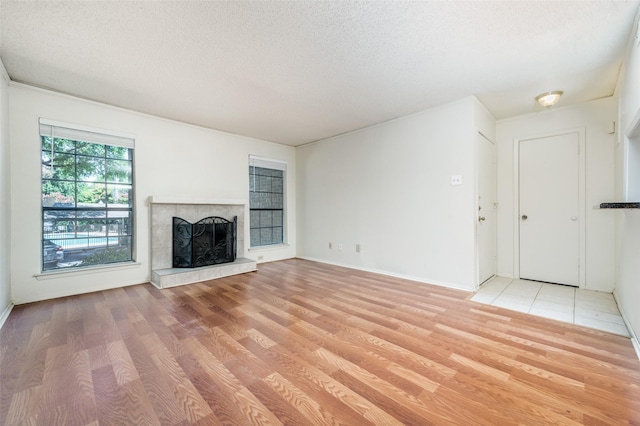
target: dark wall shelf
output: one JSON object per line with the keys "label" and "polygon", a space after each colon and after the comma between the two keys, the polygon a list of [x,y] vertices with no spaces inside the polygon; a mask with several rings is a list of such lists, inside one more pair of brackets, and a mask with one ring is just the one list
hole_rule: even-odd
{"label": "dark wall shelf", "polygon": [[603,209],[640,209],[640,202],[604,202],[606,203],[602,203],[596,208]]}

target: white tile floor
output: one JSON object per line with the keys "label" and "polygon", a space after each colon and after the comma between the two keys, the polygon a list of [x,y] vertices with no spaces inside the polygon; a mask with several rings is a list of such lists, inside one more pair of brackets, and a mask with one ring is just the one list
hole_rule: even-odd
{"label": "white tile floor", "polygon": [[479,290],[470,300],[482,303],[584,326],[625,336],[629,336],[628,331],[620,314],[614,298],[612,294],[565,286],[511,278],[495,277],[481,286]]}

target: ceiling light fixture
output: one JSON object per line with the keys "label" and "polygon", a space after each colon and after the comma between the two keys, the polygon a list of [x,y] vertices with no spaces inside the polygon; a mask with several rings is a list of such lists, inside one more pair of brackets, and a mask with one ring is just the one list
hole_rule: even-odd
{"label": "ceiling light fixture", "polygon": [[543,93],[535,97],[535,99],[541,106],[545,108],[549,108],[556,104],[559,100],[564,91],[555,90],[557,91],[552,91]]}

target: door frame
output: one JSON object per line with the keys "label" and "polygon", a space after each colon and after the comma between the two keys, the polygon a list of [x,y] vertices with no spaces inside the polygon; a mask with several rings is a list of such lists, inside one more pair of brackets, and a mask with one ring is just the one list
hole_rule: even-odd
{"label": "door frame", "polygon": [[520,236],[519,187],[520,183],[519,174],[519,143],[523,141],[570,134],[577,133],[579,138],[578,159],[578,177],[579,243],[579,288],[586,288],[586,282],[586,180],[586,152],[585,127],[579,127],[564,130],[535,134],[524,137],[514,138],[513,145],[513,180],[514,184],[513,189],[513,224],[514,246],[514,276],[520,279]]}
{"label": "door frame", "polygon": [[477,177],[476,181],[475,196],[475,220],[476,250],[476,288],[497,275],[497,211],[497,195],[498,191],[497,182],[497,144],[481,132],[479,130],[476,136],[487,141],[493,146],[492,150],[493,170],[493,192],[494,198],[492,202],[491,208],[493,212],[493,233],[492,237],[493,253],[493,273],[492,277],[481,281],[480,274],[480,258],[481,254],[479,221],[477,219],[480,214],[478,209],[479,205],[480,179],[480,148],[476,145],[478,138],[474,142],[475,149],[476,173]]}

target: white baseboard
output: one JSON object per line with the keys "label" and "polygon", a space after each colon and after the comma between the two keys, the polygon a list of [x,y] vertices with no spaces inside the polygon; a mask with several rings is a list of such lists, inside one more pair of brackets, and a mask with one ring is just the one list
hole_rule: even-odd
{"label": "white baseboard", "polygon": [[637,337],[632,337],[631,340],[639,360],[640,360],[640,345]]}
{"label": "white baseboard", "polygon": [[638,358],[640,361],[640,342],[635,332],[627,318],[618,300],[615,290],[614,289],[613,295],[617,305],[626,327],[629,333],[631,342]]}
{"label": "white baseboard", "polygon": [[472,289],[450,283],[422,278],[408,275],[395,273],[383,270],[371,268],[361,267],[335,262],[309,257],[297,256],[297,258],[316,262],[348,268],[367,272],[376,273],[382,275],[414,281],[420,283],[437,285],[437,286],[470,292],[474,292],[474,289]]}
{"label": "white baseboard", "polygon": [[8,317],[14,306],[14,305],[11,301],[2,314],[0,314],[0,328],[1,330],[3,326]]}

